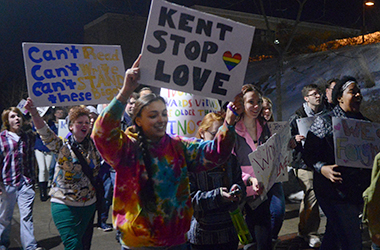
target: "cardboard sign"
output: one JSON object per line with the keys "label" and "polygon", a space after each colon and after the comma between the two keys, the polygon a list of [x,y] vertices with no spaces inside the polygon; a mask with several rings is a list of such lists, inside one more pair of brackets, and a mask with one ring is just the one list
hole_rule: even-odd
{"label": "cardboard sign", "polygon": [[152,86],[166,88],[227,101],[231,101],[239,93],[244,80],[255,28],[226,19],[208,14],[160,0],[152,0],[142,51],[142,56],[140,64],[141,72],[141,83]]}
{"label": "cardboard sign", "polygon": [[198,131],[198,127],[205,115],[211,112],[217,112],[221,110],[218,100],[210,98],[206,98],[182,92],[162,88],[160,94],[166,101],[168,113],[168,118],[167,133],[172,135],[176,135],[190,137],[194,137]]}
{"label": "cardboard sign", "polygon": [[36,43],[23,43],[23,50],[28,90],[28,93],[36,106],[62,106],[85,105],[103,103],[109,103],[112,98],[118,93],[118,89],[122,87],[124,75],[124,65],[120,46],[98,45],[58,44]]}
{"label": "cardboard sign", "polygon": [[267,141],[267,142],[257,147],[257,149],[253,152],[248,155],[258,181],[262,183],[264,187],[264,193],[267,193],[274,183],[278,182],[278,178],[288,179],[280,175],[287,175],[287,167],[292,160],[291,150],[289,149],[288,144],[291,137],[290,129],[285,127],[282,131],[271,136]]}
{"label": "cardboard sign", "polygon": [[361,120],[351,119],[332,117],[333,127],[333,133],[335,149],[335,160],[337,165],[361,168],[372,168],[374,158],[380,151],[380,124],[368,122]]}

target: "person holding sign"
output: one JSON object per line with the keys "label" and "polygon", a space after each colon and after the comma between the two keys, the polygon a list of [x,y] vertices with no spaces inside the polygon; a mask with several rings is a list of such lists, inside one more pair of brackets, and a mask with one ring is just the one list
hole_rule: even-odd
{"label": "person holding sign", "polygon": [[96,149],[94,144],[88,135],[90,131],[90,122],[89,109],[78,106],[71,109],[69,113],[69,128],[72,134],[64,141],[55,134],[46,124],[37,111],[33,103],[32,99],[28,98],[25,108],[29,111],[33,119],[34,124],[45,145],[52,151],[58,154],[53,181],[50,191],[51,199],[51,208],[53,220],[59,232],[62,241],[66,250],[72,250],[83,249],[82,240],[88,225],[93,217],[95,210],[95,204],[97,200],[96,194],[98,185],[95,181],[98,174],[101,159],[99,154]]}
{"label": "person holding sign", "polygon": [[[270,132],[265,120],[261,115],[263,101],[261,91],[257,89],[257,87],[251,84],[247,84],[242,87],[242,91],[244,106],[244,112],[237,123],[236,128],[237,137],[234,149],[234,151],[242,170],[242,177],[248,186],[247,191],[247,197],[245,200],[246,221],[252,235],[256,241],[258,250],[263,250],[272,249],[270,203],[268,199],[262,200],[260,196],[263,192],[263,186],[259,183],[249,159],[248,154],[256,150],[258,146],[266,142],[270,136]],[[268,191],[271,192],[272,188]]]}
{"label": "person holding sign", "polygon": [[371,170],[336,165],[335,162],[332,117],[350,118],[362,120],[369,120],[361,114],[360,107],[362,96],[356,79],[352,77],[343,77],[335,85],[332,95],[333,100],[336,105],[331,113],[320,116],[318,116],[310,127],[304,147],[303,157],[308,167],[314,169],[314,189],[319,204],[327,218],[326,231],[320,249],[338,249],[353,250],[362,249],[362,243],[359,214],[361,213],[363,204],[362,193],[370,185]]}
{"label": "person holding sign", "polygon": [[129,97],[138,85],[140,75],[139,64],[141,56],[134,63],[132,68],[127,70],[122,88],[119,93],[97,119],[93,131],[92,136],[99,151],[103,157],[116,171],[116,179],[113,210],[113,216],[114,226],[121,231],[121,242],[124,249],[162,249],[181,250],[186,249],[186,234],[190,227],[190,223],[193,212],[190,194],[188,173],[204,171],[218,166],[226,161],[231,153],[235,138],[234,126],[236,117],[234,113],[239,114],[243,109],[237,97],[230,107],[234,112],[228,109],[223,126],[219,129],[213,141],[203,141],[195,138],[191,139],[182,138],[177,136],[173,137],[166,134],[168,115],[165,101],[162,97],[151,94],[141,97],[137,100],[133,114],[133,122],[135,126],[131,127],[124,133],[120,128],[120,120]]}
{"label": "person holding sign", "polygon": [[[245,197],[245,185],[242,179],[242,173],[235,156],[231,155],[228,161],[224,164],[214,169],[197,173],[189,173],[192,202],[194,210],[194,215],[188,235],[192,250],[233,250],[238,248],[238,237],[229,213],[237,208],[240,200]],[[223,125],[224,115],[217,113],[209,113],[203,119],[198,129],[196,137],[205,140],[213,140],[219,128]],[[237,195],[230,195],[235,191],[240,193]]]}
{"label": "person holding sign", "polygon": [[26,133],[22,128],[25,122],[22,112],[17,107],[11,107],[2,112],[2,130],[0,134],[0,168],[1,172],[0,179],[0,249],[8,249],[10,242],[11,225],[13,213],[16,202],[18,203],[20,215],[20,236],[23,249],[27,249],[34,250],[43,248],[38,247],[34,236],[33,215],[33,205],[35,197],[35,192],[33,187],[35,179],[34,166],[34,153],[35,133]]}
{"label": "person holding sign", "polygon": [[307,125],[301,126],[297,123],[297,120],[304,119],[314,119],[315,116],[321,115],[327,112],[323,102],[323,97],[319,86],[315,84],[307,84],[302,89],[302,95],[305,102],[295,112],[295,114],[290,117],[290,124],[291,134],[297,143],[293,148],[293,160],[291,165],[295,170],[296,175],[299,181],[301,187],[304,193],[304,197],[301,201],[299,212],[299,222],[298,227],[299,235],[308,243],[310,247],[320,247],[321,241],[318,235],[318,230],[320,223],[320,218],[319,205],[316,198],[313,186],[313,170],[307,167],[302,158],[303,150],[303,141],[305,140],[306,132],[302,133],[302,131],[307,131],[308,129]]}

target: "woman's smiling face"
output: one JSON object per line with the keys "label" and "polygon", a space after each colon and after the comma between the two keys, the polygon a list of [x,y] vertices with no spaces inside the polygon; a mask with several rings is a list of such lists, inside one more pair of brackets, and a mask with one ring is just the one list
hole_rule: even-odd
{"label": "woman's smiling face", "polygon": [[255,91],[250,91],[246,93],[243,98],[244,102],[244,113],[246,117],[256,119],[259,115],[261,111],[262,107],[262,99],[259,94]]}
{"label": "woman's smiling face", "polygon": [[166,133],[166,127],[168,122],[168,118],[166,104],[159,100],[157,100],[144,107],[141,112],[141,115],[135,119],[136,124],[141,128],[147,138],[154,142],[158,142]]}

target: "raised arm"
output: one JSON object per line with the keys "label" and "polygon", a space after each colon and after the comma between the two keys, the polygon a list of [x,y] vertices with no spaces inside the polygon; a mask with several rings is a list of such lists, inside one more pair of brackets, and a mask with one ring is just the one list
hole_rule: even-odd
{"label": "raised arm", "polygon": [[124,158],[117,154],[123,154],[122,147],[124,146],[128,139],[124,132],[120,128],[121,118],[124,112],[126,104],[130,95],[138,85],[138,81],[140,77],[139,63],[141,55],[134,63],[132,68],[126,71],[123,86],[118,94],[98,117],[93,127],[92,136],[96,146],[104,159],[113,167],[118,166],[117,161]]}
{"label": "raised arm", "polygon": [[36,129],[40,129],[44,127],[45,125],[45,123],[43,119],[39,114],[34,104],[32,99],[28,97],[25,105],[25,109],[29,112],[32,118],[34,124],[36,128]]}

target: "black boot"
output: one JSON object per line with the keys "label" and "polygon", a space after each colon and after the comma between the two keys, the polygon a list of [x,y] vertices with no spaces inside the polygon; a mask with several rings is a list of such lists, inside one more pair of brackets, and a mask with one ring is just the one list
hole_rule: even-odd
{"label": "black boot", "polygon": [[49,199],[48,192],[48,182],[39,182],[40,194],[40,200],[43,202],[47,201]]}

